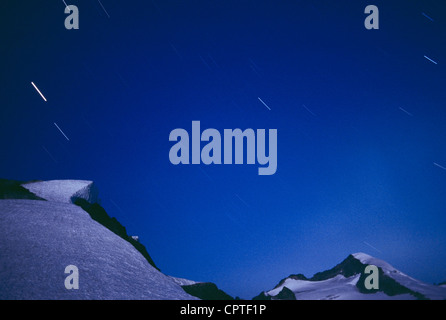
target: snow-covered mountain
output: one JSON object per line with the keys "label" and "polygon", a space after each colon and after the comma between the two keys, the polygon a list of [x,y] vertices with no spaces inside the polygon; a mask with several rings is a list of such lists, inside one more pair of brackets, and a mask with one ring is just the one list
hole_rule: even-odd
{"label": "snow-covered mountain", "polygon": [[[184,291],[180,285],[170,277],[160,272],[137,247],[117,232],[112,231],[93,219],[84,209],[73,203],[92,204],[97,200],[97,190],[91,181],[65,180],[56,180],[9,186],[6,189],[15,196],[11,199],[0,200],[0,299],[176,299],[197,299]],[[70,274],[65,274],[65,268],[70,265],[77,266],[79,274],[79,289],[69,289],[65,288],[65,280]],[[0,198],[12,198],[7,194]]]}
{"label": "snow-covered mountain", "polygon": [[[317,273],[311,278],[306,278],[303,274],[292,275],[280,281],[276,287],[268,291],[263,292],[253,299],[282,300],[292,300],[296,299],[305,300],[397,300],[430,299],[441,300],[446,299],[446,287],[433,285],[414,279],[407,275],[396,269],[386,262],[363,253],[357,253],[348,256],[345,260],[331,269],[326,271]],[[364,272],[367,265],[373,265],[378,267],[379,275],[379,290],[365,288],[364,281],[367,276]]]}

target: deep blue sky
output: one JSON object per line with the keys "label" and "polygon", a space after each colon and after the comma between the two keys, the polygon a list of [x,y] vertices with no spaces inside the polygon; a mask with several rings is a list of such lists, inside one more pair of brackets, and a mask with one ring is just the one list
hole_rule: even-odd
{"label": "deep blue sky", "polygon": [[[20,180],[85,179],[96,181],[104,208],[126,226],[129,233],[138,235],[163,273],[200,281],[211,281],[233,296],[251,298],[293,272],[309,276],[338,264],[347,254],[362,251],[386,260],[405,273],[428,282],[446,281],[446,68],[446,5],[441,1],[125,1],[98,0],[65,2],[79,6],[80,30],[65,30],[63,1],[1,1],[0,7],[0,107],[0,177]],[[169,132],[177,127],[191,131],[191,121],[200,119],[202,128],[278,129],[278,169],[274,176],[258,176],[257,165],[172,165],[169,161]],[[371,3],[380,8],[380,30],[364,29],[364,8]],[[49,101],[44,102],[30,83],[34,82]],[[54,121],[71,140],[67,141],[55,126]],[[259,103],[258,96],[272,109]]]}

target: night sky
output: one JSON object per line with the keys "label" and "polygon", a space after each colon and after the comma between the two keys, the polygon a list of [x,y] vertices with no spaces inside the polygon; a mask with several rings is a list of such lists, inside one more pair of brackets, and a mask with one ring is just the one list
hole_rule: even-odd
{"label": "night sky", "polygon": [[[82,179],[94,181],[100,190],[101,205],[124,225],[130,235],[138,235],[159,268],[166,274],[198,281],[212,281],[229,294],[248,299],[275,286],[279,280],[293,273],[313,274],[335,266],[351,253],[364,252],[386,261],[408,275],[430,283],[446,281],[446,4],[442,1],[348,1],[344,0],[296,1],[191,1],[114,1],[108,0],[64,1],[79,8],[79,30],[66,30],[63,1],[0,1],[0,146],[0,177],[18,180]],[[190,131],[193,120],[199,120],[203,129],[278,129],[277,173],[269,176],[258,175],[258,165],[174,165],[169,162],[170,132],[178,127]],[[379,30],[366,30],[364,8],[371,3],[379,8]],[[30,82],[34,83],[48,101],[44,101]]]}

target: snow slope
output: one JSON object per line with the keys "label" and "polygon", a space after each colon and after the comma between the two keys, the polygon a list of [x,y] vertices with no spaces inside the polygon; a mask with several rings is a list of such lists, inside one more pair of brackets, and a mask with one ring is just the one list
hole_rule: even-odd
{"label": "snow slope", "polygon": [[[74,197],[81,197],[93,201],[97,195],[92,183],[88,181],[64,180],[24,184],[28,189],[48,201],[30,200],[0,200],[0,299],[175,299],[197,299],[188,294],[170,277],[163,274],[150,265],[147,261],[131,244],[92,219],[89,214],[71,202]],[[67,276],[64,272],[67,265],[76,265],[79,271],[79,289],[66,289],[64,283]]]}

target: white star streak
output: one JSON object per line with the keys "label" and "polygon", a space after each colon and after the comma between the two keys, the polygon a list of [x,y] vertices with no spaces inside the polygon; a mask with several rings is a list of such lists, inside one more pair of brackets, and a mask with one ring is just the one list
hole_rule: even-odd
{"label": "white star streak", "polygon": [[55,122],[54,124],[63,135],[69,142],[69,139],[65,134]]}
{"label": "white star streak", "polygon": [[307,107],[303,104],[302,105],[308,112],[314,116],[316,116],[316,114],[315,114]]}
{"label": "white star streak", "polygon": [[107,14],[108,18],[110,18],[109,14],[108,13],[102,4],[100,0],[98,0],[99,3],[106,14]]}
{"label": "white star streak", "polygon": [[433,19],[427,15],[423,12],[422,11],[422,15],[428,19],[433,22],[435,20]]}
{"label": "white star streak", "polygon": [[45,102],[47,101],[47,100],[41,92],[33,82],[31,82],[31,83],[36,90],[38,92]]}
{"label": "white star streak", "polygon": [[57,161],[51,154],[43,145],[42,147],[50,157],[57,165],[58,162]]}
{"label": "white star streak", "polygon": [[410,116],[414,116],[412,114],[401,107],[399,107],[400,110],[404,112]]}
{"label": "white star streak", "polygon": [[425,58],[433,63],[437,65],[438,63],[425,55],[424,54],[424,58]]}
{"label": "white star streak", "polygon": [[272,110],[271,109],[259,96],[258,99],[267,109],[268,107],[268,110]]}
{"label": "white star streak", "polygon": [[375,250],[380,253],[382,253],[380,250],[370,244],[365,241],[363,241],[363,243]]}
{"label": "white star streak", "polygon": [[446,170],[446,168],[434,162],[433,164],[440,168],[444,170]]}

